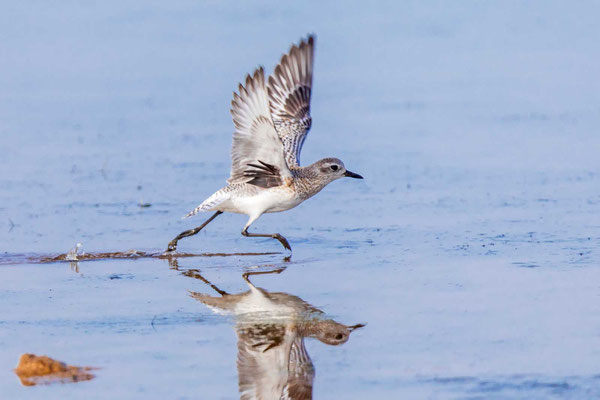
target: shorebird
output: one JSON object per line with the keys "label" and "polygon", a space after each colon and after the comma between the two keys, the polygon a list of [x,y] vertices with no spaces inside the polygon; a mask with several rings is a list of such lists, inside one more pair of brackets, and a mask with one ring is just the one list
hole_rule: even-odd
{"label": "shorebird", "polygon": [[242,399],[311,399],[314,376],[314,366],[307,352],[304,342],[304,337],[313,337],[328,345],[339,345],[347,342],[352,331],[365,325],[361,324],[347,326],[330,319],[325,319],[323,312],[296,296],[285,293],[269,292],[264,289],[256,287],[250,282],[249,275],[269,273],[280,273],[282,269],[273,271],[245,273],[243,277],[251,289],[247,292],[236,294],[229,294],[219,289],[202,277],[194,276],[207,283],[222,296],[215,297],[193,291],[190,295],[218,313],[234,314],[236,322],[235,328],[238,338],[238,351],[237,362],[239,389]]}
{"label": "shorebird", "polygon": [[310,107],[315,37],[311,35],[297,45],[293,45],[288,53],[282,56],[272,75],[265,82],[264,71],[262,66],[246,77],[245,85],[239,84],[238,93],[234,92],[231,104],[231,112],[235,128],[231,153],[232,166],[228,184],[209,197],[185,217],[190,217],[205,211],[214,211],[213,215],[199,227],[182,232],[169,243],[167,252],[175,251],[180,239],[196,234],[219,215],[225,212],[246,214],[249,218],[241,233],[247,237],[270,237],[278,240],[284,248],[291,251],[290,243],[280,233],[267,234],[249,233],[247,228],[263,214],[289,210],[321,191],[326,185],[342,177],[361,178],[363,177],[346,169],[343,162],[336,158],[326,158],[304,167],[300,166],[300,152],[311,125]]}

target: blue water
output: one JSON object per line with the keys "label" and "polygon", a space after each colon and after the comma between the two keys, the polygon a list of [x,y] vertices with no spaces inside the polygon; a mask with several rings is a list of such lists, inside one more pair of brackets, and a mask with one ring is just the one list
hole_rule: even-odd
{"label": "blue water", "polygon": [[[265,215],[253,225],[255,230],[286,235],[294,250],[290,262],[281,255],[181,258],[177,269],[160,259],[116,260],[70,263],[0,265],[0,398],[234,398],[238,396],[234,320],[214,313],[188,295],[188,291],[211,293],[209,285],[181,273],[193,268],[222,289],[234,294],[247,289],[242,272],[286,267],[282,274],[255,277],[257,286],[296,295],[344,324],[368,323],[341,346],[332,347],[308,338],[305,343],[315,366],[314,398],[507,399],[586,399],[600,397],[600,268],[600,135],[600,59],[597,3],[527,2],[388,2],[302,3],[286,5],[275,2],[106,2],[5,3],[0,14],[0,245],[3,259],[65,253],[80,241],[85,252],[162,250],[175,235],[202,222],[180,218],[225,183],[228,176],[232,125],[229,114],[231,95],[240,81],[260,63],[270,72],[283,52],[309,32],[317,35],[312,110],[313,126],[301,155],[304,165],[327,156],[336,156],[366,180],[340,180],[289,213]],[[240,236],[246,217],[225,214],[197,236],[180,241],[181,252],[279,252],[278,242]],[[48,355],[71,364],[101,367],[92,381],[68,385],[21,387],[12,370],[24,352]]]}

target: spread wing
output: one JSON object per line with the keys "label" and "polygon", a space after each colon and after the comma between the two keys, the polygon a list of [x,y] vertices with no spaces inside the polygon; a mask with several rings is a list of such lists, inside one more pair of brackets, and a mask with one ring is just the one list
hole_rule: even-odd
{"label": "spread wing", "polygon": [[267,399],[280,399],[288,380],[288,365],[294,334],[286,329],[283,324],[273,323],[252,323],[239,325],[236,328],[238,335],[238,357],[237,362],[240,398],[244,400]]}
{"label": "spread wing", "polygon": [[288,366],[288,380],[286,385],[283,390],[282,400],[308,400],[312,399],[312,391],[314,378],[315,374],[314,367],[305,347],[303,337],[297,336],[292,344],[290,354]]}
{"label": "spread wing", "polygon": [[292,46],[288,54],[284,55],[272,74],[269,78],[268,85],[268,93],[271,117],[278,134],[282,141],[286,160],[289,166],[299,166],[301,148],[311,126],[310,105],[312,79],[314,44],[315,40],[314,36],[309,36],[306,40],[302,40],[300,44]]}
{"label": "spread wing", "polygon": [[261,66],[253,74],[246,77],[245,86],[239,85],[239,94],[234,92],[231,111],[235,128],[231,153],[231,175],[227,182],[231,184],[245,182],[264,187],[278,186],[282,184],[283,178],[292,176],[284,158],[284,148],[271,119],[264,77],[264,71]]}

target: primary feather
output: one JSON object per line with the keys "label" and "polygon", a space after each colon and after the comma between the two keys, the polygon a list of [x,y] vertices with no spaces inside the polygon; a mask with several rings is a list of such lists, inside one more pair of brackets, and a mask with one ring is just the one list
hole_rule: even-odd
{"label": "primary feather", "polygon": [[306,40],[302,40],[300,44],[292,46],[288,54],[283,56],[268,81],[268,90],[270,113],[276,130],[282,142],[287,163],[290,167],[299,166],[301,149],[312,122],[310,114],[310,104],[312,85],[312,76],[315,38],[311,35]]}

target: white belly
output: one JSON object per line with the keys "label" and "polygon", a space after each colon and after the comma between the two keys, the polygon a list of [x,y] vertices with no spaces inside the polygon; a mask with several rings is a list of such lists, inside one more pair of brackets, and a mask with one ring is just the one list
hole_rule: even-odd
{"label": "white belly", "polygon": [[274,302],[261,293],[258,293],[256,290],[251,292],[240,300],[235,306],[233,310],[234,315],[250,315],[255,314],[255,317],[270,318],[280,318],[285,317],[289,318],[293,316],[296,310],[292,307],[284,303]]}
{"label": "white belly", "polygon": [[242,195],[232,196],[227,202],[222,204],[222,211],[225,211],[250,215],[258,215],[264,213],[280,212],[291,209],[302,202],[292,191],[281,188],[273,188],[271,189],[266,189],[250,195]]}

